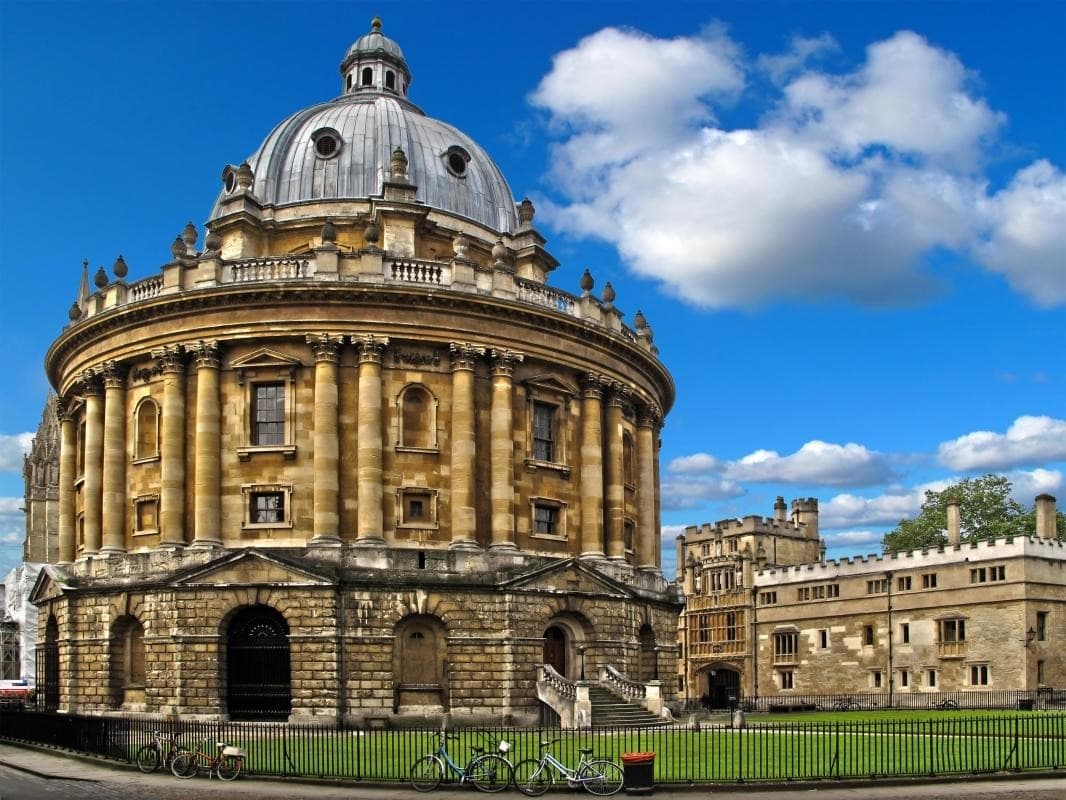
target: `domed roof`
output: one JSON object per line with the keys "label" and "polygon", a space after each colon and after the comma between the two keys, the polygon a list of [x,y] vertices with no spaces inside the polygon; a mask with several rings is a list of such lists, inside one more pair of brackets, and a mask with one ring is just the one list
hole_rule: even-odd
{"label": "domed roof", "polygon": [[[399,46],[380,32],[380,22],[375,19],[373,30],[351,45],[340,68],[345,93],[334,100],[298,111],[277,125],[247,162],[255,176],[251,191],[260,203],[277,207],[316,201],[364,199],[383,195],[383,182],[391,179],[390,166],[393,151],[399,148],[408,156],[407,182],[416,186],[416,200],[428,206],[473,220],[497,232],[514,232],[518,222],[513,195],[499,168],[478,144],[453,126],[428,116],[405,98],[410,77]],[[221,202],[238,187],[229,176],[236,173],[229,167],[224,175],[226,183],[209,219],[221,217]]]}

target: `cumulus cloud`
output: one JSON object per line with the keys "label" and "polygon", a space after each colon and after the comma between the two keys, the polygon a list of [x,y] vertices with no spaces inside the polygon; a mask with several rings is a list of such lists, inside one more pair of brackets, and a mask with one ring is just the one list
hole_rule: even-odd
{"label": "cumulus cloud", "polygon": [[30,449],[34,435],[33,433],[27,432],[13,435],[0,434],[0,472],[11,472],[22,473],[24,456]]}
{"label": "cumulus cloud", "polygon": [[895,525],[902,519],[915,516],[920,510],[927,490],[941,491],[957,481],[953,477],[912,487],[895,487],[880,495],[869,498],[847,493],[837,495],[820,505],[819,527],[829,529]]}
{"label": "cumulus cloud", "polygon": [[766,73],[774,84],[780,84],[805,68],[809,62],[827,53],[837,50],[839,46],[833,37],[827,33],[823,33],[816,37],[792,36],[788,51],[778,54],[766,54],[759,56],[756,63],[759,69]]}
{"label": "cumulus cloud", "polygon": [[938,450],[938,460],[946,467],[958,470],[1000,470],[1021,465],[1053,462],[1066,460],[1066,421],[1046,416],[1023,416],[1016,419],[1005,433],[986,431],[976,431],[940,444]]}
{"label": "cumulus cloud", "polygon": [[21,498],[6,498],[0,497],[0,578],[22,560],[22,544],[25,533],[25,518],[21,508],[23,502]]}
{"label": "cumulus cloud", "polygon": [[1012,484],[1011,496],[1018,502],[1024,506],[1032,506],[1035,496],[1045,493],[1060,496],[1066,486],[1066,481],[1062,472],[1058,470],[1036,469],[1030,471],[1011,471],[1006,473],[1006,477]]}
{"label": "cumulus cloud", "polygon": [[881,532],[866,530],[847,530],[823,535],[827,548],[849,548],[880,544],[885,535]]}
{"label": "cumulus cloud", "polygon": [[726,463],[709,454],[701,452],[673,459],[667,467],[670,472],[683,474],[720,472],[725,468]]}
{"label": "cumulus cloud", "polygon": [[692,475],[688,476],[666,476],[662,482],[661,491],[662,508],[671,511],[699,508],[707,501],[735,498],[743,495],[747,492],[736,482],[711,475]]}
{"label": "cumulus cloud", "polygon": [[831,46],[831,39],[797,40],[788,54],[761,59],[758,66],[784,82],[778,99],[755,128],[729,129],[716,123],[716,111],[744,85],[741,49],[721,32],[660,41],[638,32],[607,28],[557,56],[530,100],[548,113],[555,136],[553,177],[564,199],[539,204],[553,226],[572,235],[600,238],[614,246],[634,272],[657,280],[680,297],[705,307],[754,306],[779,298],[813,299],[840,298],[868,306],[918,301],[942,286],[924,267],[925,255],[942,248],[973,256],[1041,305],[1066,302],[1066,270],[1062,265],[1066,230],[1066,181],[1053,165],[1042,160],[1019,172],[1007,187],[992,193],[980,168],[989,143],[1004,125],[1004,117],[971,91],[972,76],[954,55],[907,31],[871,45],[861,66],[843,75],[804,69],[808,60]]}

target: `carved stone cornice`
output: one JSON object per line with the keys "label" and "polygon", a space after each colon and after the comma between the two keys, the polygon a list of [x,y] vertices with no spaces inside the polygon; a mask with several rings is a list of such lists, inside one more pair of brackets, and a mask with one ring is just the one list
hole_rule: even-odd
{"label": "carved stone cornice", "polygon": [[153,358],[157,359],[164,374],[171,373],[184,373],[185,369],[185,348],[180,345],[169,345],[152,350],[151,354]]}
{"label": "carved stone cornice", "polygon": [[384,351],[389,343],[389,338],[367,334],[351,334],[350,339],[351,343],[359,349],[359,363],[371,363],[382,364]]}
{"label": "carved stone cornice", "polygon": [[604,376],[597,373],[590,372],[584,374],[581,378],[582,397],[594,399],[602,399],[605,390],[609,385],[609,381]]}
{"label": "carved stone cornice", "polygon": [[512,377],[515,364],[520,363],[524,360],[524,354],[506,349],[501,350],[493,348],[490,352],[490,356],[492,364],[492,372],[493,376]]}
{"label": "carved stone cornice", "polygon": [[220,365],[220,350],[217,340],[198,340],[197,342],[186,344],[185,348],[187,352],[191,353],[196,363],[197,369],[202,369],[206,368],[217,369]]}
{"label": "carved stone cornice", "polygon": [[449,346],[451,361],[451,367],[453,371],[464,370],[473,370],[479,357],[485,356],[486,352],[486,348],[473,345],[470,343],[465,343],[451,342]]}
{"label": "carved stone cornice", "polygon": [[122,389],[125,385],[126,374],[125,370],[120,363],[114,360],[109,360],[101,365],[97,370],[105,389]]}
{"label": "carved stone cornice", "polygon": [[343,336],[338,334],[321,333],[306,335],[306,341],[310,346],[316,362],[328,362],[337,363],[339,359],[339,350],[343,342]]}

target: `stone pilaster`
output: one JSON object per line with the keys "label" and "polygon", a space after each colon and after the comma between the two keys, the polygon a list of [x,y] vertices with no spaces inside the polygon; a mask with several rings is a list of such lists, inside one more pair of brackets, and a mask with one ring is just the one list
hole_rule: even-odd
{"label": "stone pilaster", "polygon": [[183,546],[185,542],[185,403],[185,369],[184,348],[180,345],[171,345],[152,351],[152,356],[159,360],[163,373],[163,399],[161,417],[160,468],[160,499],[159,518],[161,546]]}
{"label": "stone pilaster", "polygon": [[580,481],[581,499],[581,558],[600,558],[604,557],[603,542],[604,477],[603,469],[602,417],[602,400],[604,381],[602,377],[590,372],[583,378],[582,386],[581,477]]}
{"label": "stone pilaster", "polygon": [[123,553],[126,549],[126,509],[125,486],[126,443],[125,379],[123,369],[116,361],[108,361],[99,370],[104,386],[104,410],[101,525],[102,529],[102,554]]}
{"label": "stone pilaster", "polygon": [[196,367],[196,422],[195,437],[194,530],[193,547],[221,546],[221,414],[219,380],[220,357],[217,341],[201,341],[186,346],[186,350],[192,353]]}
{"label": "stone pilaster", "polygon": [[102,471],[104,420],[104,400],[101,382],[98,375],[86,372],[82,380],[82,391],[86,399],[85,418],[83,477],[83,518],[84,540],[82,544],[82,556],[95,555],[101,547],[102,515]]}
{"label": "stone pilaster", "polygon": [[491,547],[495,549],[515,549],[514,484],[513,383],[514,365],[524,360],[523,354],[510,351],[493,349],[491,353],[492,365],[492,387],[490,421],[490,456],[491,482],[490,497],[492,526],[491,537]]}
{"label": "stone pilaster", "polygon": [[477,359],[485,355],[485,349],[465,343],[452,342],[450,346],[452,377],[452,392],[450,486],[451,512],[451,548],[473,549],[477,547],[476,533],[475,486],[475,430],[474,387],[475,367]]}
{"label": "stone pilaster", "polygon": [[314,452],[313,456],[314,478],[313,500],[314,544],[340,545],[339,524],[339,451],[338,376],[339,349],[343,339],[340,335],[323,333],[307,336],[306,340],[311,347],[315,360],[314,429]]}
{"label": "stone pilaster", "polygon": [[352,335],[351,341],[359,350],[358,389],[357,500],[357,535],[356,544],[371,545],[383,543],[382,484],[382,365],[384,349],[388,344],[388,338],[369,335]]}
{"label": "stone pilaster", "polygon": [[76,477],[77,459],[76,425],[73,416],[73,402],[69,399],[63,399],[58,404],[60,423],[60,449],[58,499],[59,500],[58,527],[59,563],[71,563],[75,560],[76,538],[76,523],[74,481]]}
{"label": "stone pilaster", "polygon": [[607,459],[606,466],[606,495],[607,554],[610,559],[625,560],[624,523],[624,507],[625,495],[623,461],[624,428],[623,423],[625,406],[629,398],[629,391],[624,387],[616,384],[612,385],[607,405],[605,434]]}
{"label": "stone pilaster", "polygon": [[637,565],[642,568],[653,569],[657,563],[656,552],[658,541],[658,520],[655,460],[656,460],[656,448],[655,443],[661,412],[656,405],[644,405],[639,408],[637,416],[636,456],[637,464],[637,505],[639,513],[635,551]]}

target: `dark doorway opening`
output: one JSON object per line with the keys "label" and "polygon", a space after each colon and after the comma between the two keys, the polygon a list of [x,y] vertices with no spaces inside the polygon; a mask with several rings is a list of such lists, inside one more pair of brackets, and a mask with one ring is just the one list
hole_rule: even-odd
{"label": "dark doorway opening", "polygon": [[559,625],[553,625],[546,630],[542,662],[552,667],[561,675],[567,678],[566,633]]}
{"label": "dark doorway opening", "polygon": [[718,668],[708,671],[708,689],[709,707],[713,709],[721,709],[732,708],[737,702],[740,696],[740,673],[734,670],[725,668]]}
{"label": "dark doorway opening", "polygon": [[59,649],[58,640],[59,636],[58,625],[55,616],[50,616],[47,623],[44,647],[39,662],[43,668],[43,704],[46,709],[56,709],[59,705]]}
{"label": "dark doorway opening", "polygon": [[227,709],[232,720],[286,719],[291,711],[291,672],[289,634],[288,624],[279,612],[266,606],[258,605],[245,608],[234,616],[228,628],[227,643]]}

